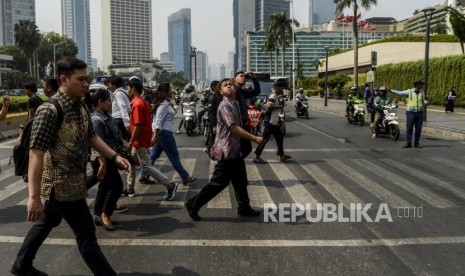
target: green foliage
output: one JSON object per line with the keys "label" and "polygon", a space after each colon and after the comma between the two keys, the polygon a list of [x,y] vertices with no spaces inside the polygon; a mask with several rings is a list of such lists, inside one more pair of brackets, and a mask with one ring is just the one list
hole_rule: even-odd
{"label": "green foliage", "polygon": [[[8,109],[8,113],[20,112],[24,112],[27,111],[29,97],[27,96],[16,96],[14,97],[10,97],[10,105]],[[0,97],[0,106],[3,101],[3,97]]]}
{"label": "green foliage", "polygon": [[[349,76],[340,74],[339,74],[332,76],[328,77],[328,86],[330,90],[335,90],[337,97],[342,97],[342,90],[347,84],[351,79]],[[318,86],[324,90],[325,82],[325,78],[321,78],[317,83]]]}
{"label": "green foliage", "polygon": [[462,13],[455,9],[449,6],[448,11],[449,9],[450,20],[451,26],[454,33],[454,34],[460,42],[461,43],[462,53],[465,53],[464,45],[465,41],[465,17]]}
{"label": "green foliage", "polygon": [[[456,105],[465,106],[465,56],[462,55],[437,58],[432,58],[429,60],[428,81],[428,100],[430,104],[439,105],[444,104],[444,95],[454,84],[457,88],[458,94],[456,101]],[[408,89],[413,87],[413,81],[423,78],[423,61],[418,61],[414,62],[409,62],[394,64],[389,64],[378,67],[375,76],[375,82],[377,86],[384,85],[393,89],[400,90]]]}
{"label": "green foliage", "polygon": [[184,72],[170,73],[164,69],[161,73],[157,73],[154,78],[154,80],[158,83],[168,82],[172,84],[175,89],[183,89],[184,87],[188,82],[188,81],[184,76]]}
{"label": "green foliage", "polygon": [[55,57],[56,61],[57,61],[64,57],[75,57],[78,52],[78,48],[75,42],[71,39],[64,35],[53,32],[48,33],[40,34],[40,41],[37,50],[39,62],[39,73],[41,77],[45,76],[45,70],[50,64],[53,73],[54,61],[54,46],[55,44]]}

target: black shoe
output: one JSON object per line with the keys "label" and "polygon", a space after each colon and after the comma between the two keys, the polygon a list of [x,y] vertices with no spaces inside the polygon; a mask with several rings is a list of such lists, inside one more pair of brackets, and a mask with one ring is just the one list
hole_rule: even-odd
{"label": "black shoe", "polygon": [[172,201],[175,196],[178,186],[178,184],[174,182],[172,182],[171,185],[171,187],[167,188],[167,192],[164,199],[168,201]]}
{"label": "black shoe", "polygon": [[422,146],[418,143],[419,144],[415,144],[414,147],[417,148],[423,148],[423,146]]}
{"label": "black shoe", "polygon": [[408,145],[403,146],[403,148],[411,148],[412,147],[411,144],[406,144]]}
{"label": "black shoe", "polygon": [[21,271],[12,267],[10,271],[13,275],[22,276],[49,276],[46,273],[36,269],[37,268],[32,267],[32,269],[26,272]]}
{"label": "black shoe", "polygon": [[189,200],[184,203],[185,207],[188,212],[189,216],[195,221],[201,221],[201,217],[198,215],[198,211],[194,210],[191,204],[191,200]]}
{"label": "black shoe", "polygon": [[260,211],[249,208],[251,209],[243,210],[238,210],[237,214],[238,214],[239,217],[255,217],[260,216]]}

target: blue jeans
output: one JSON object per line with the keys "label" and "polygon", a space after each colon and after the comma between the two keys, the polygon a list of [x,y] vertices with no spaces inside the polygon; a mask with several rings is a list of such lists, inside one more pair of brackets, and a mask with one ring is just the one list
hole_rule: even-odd
{"label": "blue jeans", "polygon": [[181,164],[179,154],[173,132],[166,130],[161,130],[156,144],[152,148],[150,155],[150,159],[153,164],[160,156],[162,152],[165,152],[173,167],[175,169],[182,179],[188,178],[189,174]]}
{"label": "blue jeans", "polygon": [[111,267],[97,242],[94,223],[85,199],[66,202],[61,202],[56,200],[54,190],[50,193],[50,199],[45,202],[44,209],[44,214],[42,218],[32,226],[26,236],[19,252],[13,266],[17,270],[23,272],[27,272],[32,269],[33,261],[40,247],[54,227],[58,226],[64,218],[74,232],[78,246],[79,251],[83,259],[94,275],[117,275]]}
{"label": "blue jeans", "polygon": [[407,140],[407,145],[411,145],[413,133],[413,129],[415,126],[415,132],[414,145],[420,144],[419,143],[419,142],[421,134],[423,122],[423,111],[415,112],[406,111],[407,125],[407,134],[406,132]]}

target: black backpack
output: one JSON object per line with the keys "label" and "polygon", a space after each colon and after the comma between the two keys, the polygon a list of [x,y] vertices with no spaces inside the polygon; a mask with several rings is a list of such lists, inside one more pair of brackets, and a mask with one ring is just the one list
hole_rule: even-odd
{"label": "black backpack", "polygon": [[[27,182],[27,177],[29,158],[29,153],[30,141],[32,129],[33,119],[27,122],[23,129],[21,138],[20,143],[13,148],[13,159],[15,167],[15,175],[19,176],[23,176],[24,181]],[[60,104],[56,98],[50,98],[45,102],[49,102],[53,104],[57,110],[58,129],[60,129],[63,121],[63,113],[62,108]]]}

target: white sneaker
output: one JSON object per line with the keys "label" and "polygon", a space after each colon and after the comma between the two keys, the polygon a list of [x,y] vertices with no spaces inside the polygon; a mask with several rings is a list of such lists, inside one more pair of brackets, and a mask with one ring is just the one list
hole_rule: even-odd
{"label": "white sneaker", "polygon": [[376,134],[372,134],[371,138],[376,138],[378,136]]}
{"label": "white sneaker", "polygon": [[180,130],[178,130],[177,129],[176,134],[180,134]]}

